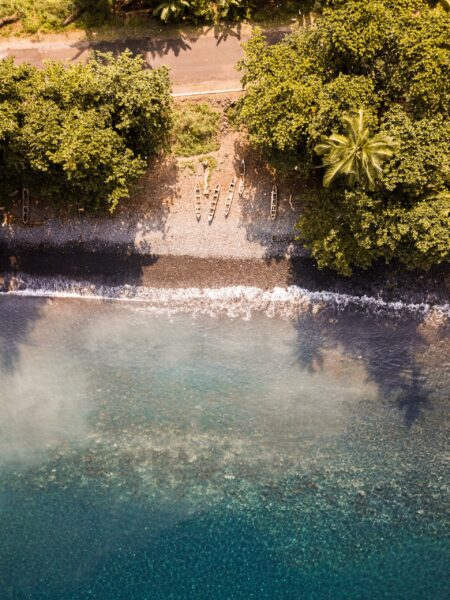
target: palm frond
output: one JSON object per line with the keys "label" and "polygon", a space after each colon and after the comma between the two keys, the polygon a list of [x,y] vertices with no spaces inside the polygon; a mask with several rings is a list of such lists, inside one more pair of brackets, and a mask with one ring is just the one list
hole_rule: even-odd
{"label": "palm frond", "polygon": [[316,153],[322,157],[323,165],[326,169],[323,180],[323,184],[326,188],[339,176],[344,176],[350,186],[358,182],[370,190],[374,190],[376,180],[382,176],[382,165],[385,160],[393,156],[398,147],[397,141],[390,136],[380,133],[371,137],[364,111],[360,109],[357,115],[343,115],[343,119],[345,134],[339,134],[334,132],[315,147]]}

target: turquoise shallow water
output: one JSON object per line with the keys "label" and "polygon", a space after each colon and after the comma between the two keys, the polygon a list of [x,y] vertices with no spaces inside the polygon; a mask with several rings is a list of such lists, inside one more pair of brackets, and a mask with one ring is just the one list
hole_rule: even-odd
{"label": "turquoise shallow water", "polygon": [[0,598],[10,599],[267,599],[444,599],[450,598],[448,524],[448,400],[450,369],[448,330],[440,315],[374,314],[364,308],[304,307],[295,318],[283,319],[254,311],[249,319],[155,312],[144,304],[0,296]]}

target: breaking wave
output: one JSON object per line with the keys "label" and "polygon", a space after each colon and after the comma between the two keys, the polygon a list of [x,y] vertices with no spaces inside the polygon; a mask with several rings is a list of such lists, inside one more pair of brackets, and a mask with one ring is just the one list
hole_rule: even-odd
{"label": "breaking wave", "polygon": [[240,318],[250,318],[252,311],[263,312],[267,315],[291,318],[310,310],[314,312],[327,308],[342,310],[349,307],[376,313],[393,313],[405,312],[423,316],[431,312],[450,318],[450,304],[435,305],[426,303],[411,303],[399,301],[389,301],[364,295],[360,296],[326,291],[311,291],[298,286],[278,287],[268,290],[251,286],[233,286],[217,288],[164,288],[129,285],[109,286],[62,278],[35,277],[22,274],[10,278],[0,295],[9,295],[50,298],[66,298],[131,302],[140,303],[146,310],[171,314],[183,312],[205,314],[214,316],[223,315]]}

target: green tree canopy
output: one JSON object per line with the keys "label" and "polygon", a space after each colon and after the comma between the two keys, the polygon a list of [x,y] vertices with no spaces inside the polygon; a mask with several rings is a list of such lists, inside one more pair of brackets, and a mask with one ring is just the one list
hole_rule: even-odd
{"label": "green tree canopy", "polygon": [[354,267],[367,268],[375,261],[382,259],[388,262],[399,260],[408,268],[417,268],[428,269],[434,265],[450,259],[450,193],[442,193],[436,196],[421,199],[416,203],[405,204],[393,196],[385,196],[381,193],[370,194],[360,189],[350,190],[341,189],[331,193],[324,190],[312,191],[305,210],[297,226],[301,239],[306,241],[320,268],[329,267],[345,275],[351,275]]}
{"label": "green tree canopy", "polygon": [[399,140],[399,148],[393,159],[386,163],[383,169],[382,181],[385,189],[408,201],[429,195],[444,192],[450,187],[450,120],[438,113],[432,117],[413,120],[399,105],[393,105],[383,118],[382,130],[389,133]]}
{"label": "green tree canopy", "polygon": [[[353,266],[368,267],[373,261],[399,259],[409,267],[425,267],[449,259],[449,227],[450,51],[450,16],[437,1],[415,0],[326,0],[321,17],[313,28],[300,29],[277,44],[269,46],[260,31],[246,44],[244,60],[240,63],[246,94],[237,105],[235,120],[246,128],[251,142],[270,159],[289,170],[295,164],[304,178],[302,189],[307,189],[312,199],[307,202],[299,224],[300,238],[310,249],[321,267],[330,266],[349,275]],[[321,189],[320,162],[313,148],[318,148],[328,169],[324,181],[325,185],[333,184],[333,189]],[[362,108],[365,116],[359,132],[353,118]],[[348,130],[344,136],[339,133],[340,123],[346,114]]]}
{"label": "green tree canopy", "polygon": [[308,141],[308,132],[317,110],[317,100],[322,90],[324,70],[319,57],[310,51],[311,33],[289,37],[285,42],[268,47],[261,31],[257,31],[248,43],[244,46],[245,58],[238,66],[243,72],[243,83],[246,89],[246,94],[239,107],[238,120],[246,126],[251,142],[270,156],[301,152]]}
{"label": "green tree canopy", "polygon": [[32,194],[52,199],[60,203],[75,202],[98,208],[108,206],[112,211],[120,200],[128,197],[132,185],[145,169],[147,158],[156,153],[164,146],[171,123],[170,79],[166,69],[144,70],[142,58],[134,58],[127,52],[116,59],[107,54],[98,54],[85,66],[78,64],[67,67],[57,62],[48,63],[43,70],[17,66],[9,59],[0,63],[0,179],[8,183],[3,192],[26,185]]}

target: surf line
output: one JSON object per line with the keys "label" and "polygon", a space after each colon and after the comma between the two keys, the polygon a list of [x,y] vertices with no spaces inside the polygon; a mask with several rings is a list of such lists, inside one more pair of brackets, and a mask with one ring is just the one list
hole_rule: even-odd
{"label": "surf line", "polygon": [[166,288],[126,285],[118,286],[96,285],[91,283],[61,278],[35,278],[24,275],[16,275],[14,282],[10,282],[9,287],[0,292],[0,296],[18,296],[79,299],[145,303],[156,308],[178,309],[183,311],[190,308],[208,308],[222,311],[229,307],[264,311],[269,309],[293,314],[314,305],[322,305],[340,310],[351,306],[385,312],[407,312],[419,314],[426,314],[434,310],[450,318],[450,304],[430,305],[426,303],[410,303],[399,301],[387,301],[365,295],[361,296],[325,291],[311,291],[298,286],[278,287],[268,290],[251,286],[231,286],[219,288]]}

